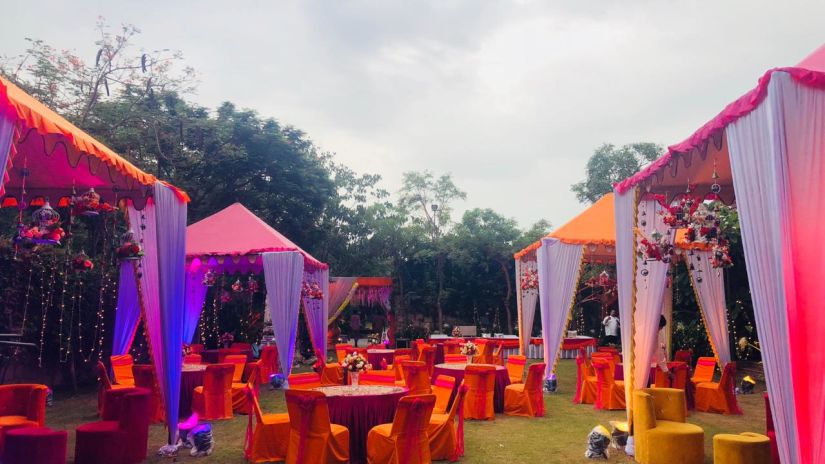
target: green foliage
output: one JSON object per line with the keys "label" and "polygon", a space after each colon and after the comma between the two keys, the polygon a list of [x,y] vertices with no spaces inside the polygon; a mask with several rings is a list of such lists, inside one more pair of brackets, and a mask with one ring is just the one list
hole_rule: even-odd
{"label": "green foliage", "polygon": [[638,172],[645,164],[658,158],[663,150],[661,146],[651,143],[634,143],[617,147],[612,144],[604,144],[596,149],[586,165],[586,180],[571,185],[571,189],[575,194],[581,203],[593,203],[607,193],[612,192],[612,185]]}

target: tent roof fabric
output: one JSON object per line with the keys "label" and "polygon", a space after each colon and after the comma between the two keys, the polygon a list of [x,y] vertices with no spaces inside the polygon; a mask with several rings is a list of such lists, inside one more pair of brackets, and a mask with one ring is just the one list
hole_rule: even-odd
{"label": "tent roof fabric", "polygon": [[359,287],[390,287],[394,284],[391,277],[358,277],[357,280]]}
{"label": "tent roof fabric", "polygon": [[614,185],[617,192],[622,193],[645,181],[670,165],[674,155],[689,153],[695,149],[701,149],[707,146],[709,140],[723,131],[730,124],[745,116],[755,109],[764,99],[767,95],[767,88],[773,73],[778,71],[790,74],[793,79],[803,85],[817,88],[825,89],[825,45],[823,45],[799,63],[796,67],[776,68],[767,71],[759,80],[757,86],[738,99],[728,105],[715,117],[701,127],[683,142],[670,146],[665,154],[653,162],[644,169],[628,178]]}
{"label": "tent roof fabric", "polygon": [[[141,170],[106,146],[62,117],[9,81],[4,78],[0,77],[0,111],[12,111],[23,124],[25,129],[33,129],[42,135],[57,135],[61,136],[78,151],[90,155],[123,175],[137,180],[140,184],[149,186],[158,181],[156,177]],[[166,184],[176,192],[181,200],[189,202],[189,197],[181,190]]]}
{"label": "tent roof fabric", "polygon": [[[588,245],[615,245],[614,197],[612,193],[608,193],[578,215],[556,230],[546,236],[555,238],[564,243]],[[540,240],[513,255],[517,259],[541,247]]]}
{"label": "tent roof fabric", "polygon": [[240,203],[235,203],[226,208],[187,227],[186,248],[187,258],[191,258],[207,256],[241,256],[266,252],[289,251],[297,251],[303,255],[306,263],[314,267],[325,269],[329,266],[320,262],[258,217]]}

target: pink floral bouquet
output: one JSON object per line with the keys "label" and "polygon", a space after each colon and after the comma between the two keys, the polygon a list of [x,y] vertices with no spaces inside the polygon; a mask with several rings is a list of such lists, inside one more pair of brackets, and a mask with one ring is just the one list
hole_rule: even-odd
{"label": "pink floral bouquet", "polygon": [[362,373],[372,369],[372,367],[367,360],[360,353],[354,352],[347,355],[341,363],[341,366],[347,371],[354,373]]}

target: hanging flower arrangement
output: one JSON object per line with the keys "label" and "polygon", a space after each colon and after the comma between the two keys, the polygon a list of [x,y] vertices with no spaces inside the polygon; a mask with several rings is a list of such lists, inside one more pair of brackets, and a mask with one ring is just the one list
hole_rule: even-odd
{"label": "hanging flower arrangement", "polygon": [[73,198],[74,212],[77,215],[81,215],[89,217],[97,216],[101,213],[108,213],[114,211],[116,208],[105,202],[101,202],[101,196],[95,192],[94,188],[90,188],[88,191],[81,195]]}
{"label": "hanging flower arrangement", "polygon": [[724,218],[735,217],[735,208],[723,204],[720,200],[707,203],[703,203],[698,206],[691,217],[691,222],[685,235],[687,242],[711,245],[711,265],[715,268],[726,268],[734,265],[730,254],[728,238],[732,226],[731,221]]}
{"label": "hanging flower arrangement", "polygon": [[522,273],[521,284],[521,289],[526,292],[536,291],[539,287],[537,270],[532,268],[528,268]]}
{"label": "hanging flower arrangement", "polygon": [[81,253],[74,257],[71,262],[72,267],[75,271],[82,272],[93,270],[94,264],[83,251]]}
{"label": "hanging flower arrangement", "polygon": [[220,336],[220,341],[222,345],[226,348],[227,348],[233,343],[234,339],[234,335],[228,332],[226,332]]}
{"label": "hanging flower arrangement", "polygon": [[673,229],[680,229],[690,227],[693,215],[700,203],[694,198],[688,195],[684,195],[676,204],[669,205],[665,205],[662,214],[663,216],[662,221]]}
{"label": "hanging flower arrangement", "polygon": [[255,293],[259,291],[260,287],[260,285],[257,279],[255,279],[251,274],[248,279],[247,288],[247,290],[251,293]]}
{"label": "hanging flower arrangement", "polygon": [[223,303],[227,303],[231,301],[233,299],[229,291],[223,290],[220,297],[220,301]]}
{"label": "hanging flower arrangement", "polygon": [[211,287],[217,284],[217,276],[216,274],[213,270],[209,269],[205,274],[202,283],[204,286]]}
{"label": "hanging flower arrangement", "polygon": [[730,253],[729,246],[726,244],[718,243],[713,246],[711,254],[711,264],[713,268],[728,268],[733,266],[733,262]]}
{"label": "hanging flower arrangement", "polygon": [[670,262],[674,253],[674,246],[666,236],[657,231],[653,231],[649,239],[643,235],[637,247],[637,256],[645,261],[660,261],[666,263]]}
{"label": "hanging flower arrangement", "polygon": [[32,223],[28,226],[22,223],[18,223],[18,234],[14,241],[18,243],[38,245],[42,244],[51,245],[59,245],[61,239],[65,237],[66,233],[61,226],[60,214],[50,206],[49,202],[47,199],[44,205],[35,211],[32,215]]}
{"label": "hanging flower arrangement", "polygon": [[121,245],[116,249],[116,253],[119,259],[124,260],[136,260],[145,255],[141,247],[135,239],[133,230],[129,230],[121,236]]}
{"label": "hanging flower arrangement", "polygon": [[244,292],[244,288],[243,284],[239,278],[232,284],[231,288],[232,288],[233,292],[238,293]]}
{"label": "hanging flower arrangement", "polygon": [[308,282],[304,281],[302,287],[302,297],[314,300],[319,300],[323,299],[323,292],[318,283],[316,282]]}

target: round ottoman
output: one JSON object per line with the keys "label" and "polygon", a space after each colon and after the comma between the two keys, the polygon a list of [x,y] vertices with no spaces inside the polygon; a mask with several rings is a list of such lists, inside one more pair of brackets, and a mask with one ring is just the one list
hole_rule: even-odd
{"label": "round ottoman", "polygon": [[56,431],[46,427],[31,427],[11,430],[6,433],[5,444],[2,461],[5,464],[62,464],[66,462],[67,436],[67,431]]}
{"label": "round ottoman", "polygon": [[718,434],[713,437],[714,462],[718,463],[735,464],[771,464],[772,459],[771,455],[770,440],[767,436],[755,433],[746,432],[738,435],[730,434]]}

